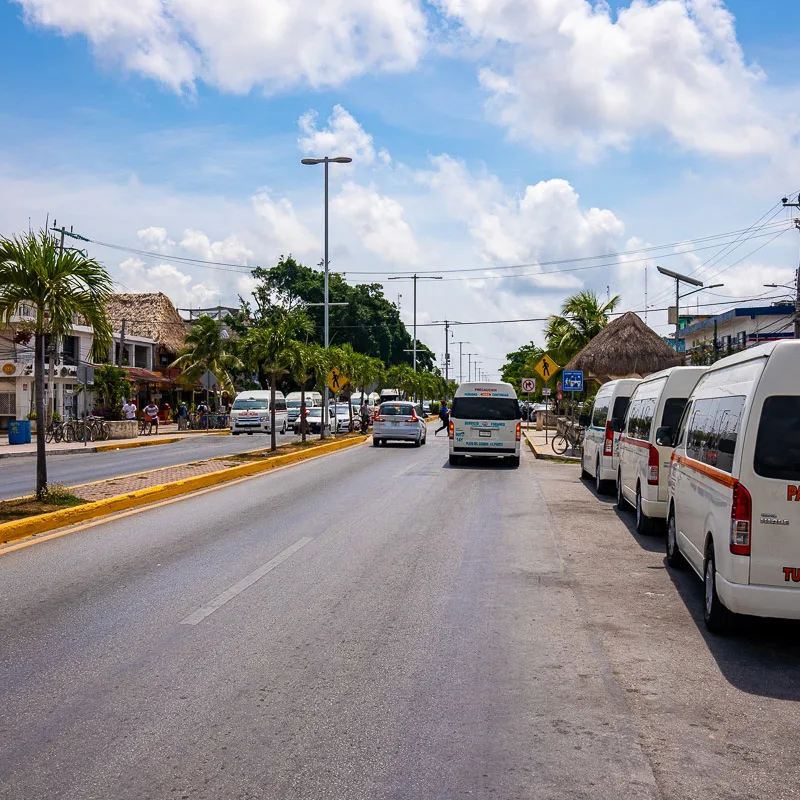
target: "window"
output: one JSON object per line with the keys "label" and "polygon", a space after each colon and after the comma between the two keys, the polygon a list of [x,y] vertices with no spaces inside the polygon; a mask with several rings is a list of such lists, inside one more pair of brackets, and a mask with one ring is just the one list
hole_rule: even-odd
{"label": "window", "polygon": [[[652,397],[634,401],[630,408],[628,435],[632,438],[646,441],[649,440],[653,418],[656,406],[656,398]],[[618,398],[618,402],[622,398]]]}
{"label": "window", "polygon": [[611,415],[611,419],[623,419],[627,411],[630,401],[630,397],[617,397],[614,403],[613,412]]}
{"label": "window", "polygon": [[232,410],[265,410],[268,408],[268,404],[266,400],[251,398],[237,398],[232,405]]}
{"label": "window", "polygon": [[274,407],[276,412],[279,411],[287,411],[287,406],[285,399],[276,398]]}
{"label": "window", "polygon": [[666,400],[660,426],[665,426],[670,428],[673,435],[674,436],[678,430],[680,421],[687,403],[687,398],[670,398]]}
{"label": "window", "polygon": [[641,406],[641,401],[633,399],[629,407],[626,419],[625,430],[625,434],[633,438],[637,438],[638,420],[638,413]]}
{"label": "window", "polygon": [[452,418],[474,420],[503,420],[507,421],[521,419],[521,413],[517,400],[508,398],[474,397],[459,397],[454,399],[451,414]]}
{"label": "window", "polygon": [[755,472],[763,477],[796,482],[800,481],[800,396],[774,396],[766,399],[761,416],[756,445],[754,466]]}
{"label": "window", "polygon": [[691,417],[686,445],[687,454],[690,458],[715,467],[728,473],[732,472],[734,456],[741,418],[746,398],[742,396],[733,396],[698,400],[695,404]]}
{"label": "window", "polygon": [[608,419],[608,415],[610,404],[610,398],[606,397],[595,399],[595,402],[592,415],[592,426],[595,427],[604,428]]}
{"label": "window", "polygon": [[678,432],[677,437],[675,440],[675,445],[679,446],[683,444],[686,433],[688,421],[692,414],[692,407],[688,402],[682,413],[678,427]]}
{"label": "window", "polygon": [[379,407],[379,416],[410,416],[412,413],[413,406],[409,404],[385,403]]}

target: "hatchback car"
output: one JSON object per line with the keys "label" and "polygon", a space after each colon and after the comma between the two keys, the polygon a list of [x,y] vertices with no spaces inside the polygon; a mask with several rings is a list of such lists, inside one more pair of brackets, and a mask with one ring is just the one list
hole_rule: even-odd
{"label": "hatchback car", "polygon": [[415,407],[412,402],[384,402],[379,408],[373,422],[373,443],[376,447],[389,441],[404,441],[411,442],[418,447],[426,443],[427,435],[427,427],[419,407]]}

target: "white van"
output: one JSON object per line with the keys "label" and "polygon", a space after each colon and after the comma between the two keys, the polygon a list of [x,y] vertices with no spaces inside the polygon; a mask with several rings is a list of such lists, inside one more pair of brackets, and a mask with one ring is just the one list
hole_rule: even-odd
{"label": "white van", "polygon": [[507,383],[473,383],[462,383],[456,391],[450,415],[449,434],[449,461],[451,465],[461,463],[465,456],[487,456],[508,458],[513,466],[520,466],[521,414],[514,387]]}
{"label": "white van", "polygon": [[[230,422],[232,435],[260,433],[271,433],[270,391],[266,390],[243,391],[236,396],[231,409]],[[275,392],[276,428],[281,434],[285,434],[288,426],[288,417],[286,401],[282,392]]]}
{"label": "white van", "polygon": [[599,389],[590,413],[580,417],[580,424],[586,428],[583,443],[581,466],[582,477],[594,477],[598,493],[606,493],[617,476],[619,433],[613,430],[625,418],[631,394],[640,381],[639,379],[621,379],[607,382]]}
{"label": "white van", "polygon": [[667,428],[671,431],[670,440],[676,435],[679,423],[690,394],[708,368],[683,366],[671,368],[654,374],[641,381],[634,389],[623,424],[619,425],[620,431],[617,480],[617,504],[621,511],[631,506],[636,510],[636,529],[639,534],[651,533],[655,520],[667,520],[667,483],[672,447],[660,445],[656,438],[657,431]]}
{"label": "white van", "polygon": [[380,399],[380,403],[389,402],[396,402],[403,399],[403,394],[400,389],[385,388],[381,390],[379,397]]}
{"label": "white van", "polygon": [[[290,392],[286,397],[286,402],[288,418],[288,426],[293,427],[300,413],[300,408],[302,400],[302,393],[298,391],[294,392]],[[305,394],[305,403],[307,409],[317,407],[321,407],[323,402],[322,393],[314,391],[307,391]]]}
{"label": "white van", "polygon": [[675,568],[687,561],[705,583],[704,618],[712,632],[724,632],[737,613],[765,617],[800,618],[800,341],[781,341],[765,344],[725,358],[708,369],[691,394],[679,428],[669,476],[667,542],[667,560]]}

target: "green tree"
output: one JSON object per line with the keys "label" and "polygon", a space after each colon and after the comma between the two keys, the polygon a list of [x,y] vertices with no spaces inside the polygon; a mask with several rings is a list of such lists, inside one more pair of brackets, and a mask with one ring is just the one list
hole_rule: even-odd
{"label": "green tree", "polygon": [[125,370],[109,364],[105,364],[95,368],[93,385],[92,390],[96,395],[103,408],[110,410],[114,418],[121,419],[122,398],[130,397],[133,391],[131,382]]}
{"label": "green tree", "polygon": [[37,460],[36,495],[43,498],[47,488],[47,471],[45,445],[44,358],[45,336],[63,336],[69,334],[77,316],[93,329],[92,358],[97,361],[104,359],[113,340],[112,330],[105,309],[113,290],[113,283],[105,268],[98,262],[80,252],[61,248],[56,240],[44,229],[9,238],[0,237],[0,318],[7,325],[20,304],[27,304],[33,308],[36,317],[33,327],[35,358],[35,400],[37,419]]}
{"label": "green tree", "polygon": [[507,361],[501,371],[502,380],[512,384],[519,396],[521,392],[521,379],[527,377],[536,377],[534,368],[545,352],[531,341],[519,349],[506,355]]}
{"label": "green tree", "polygon": [[241,343],[240,352],[244,363],[266,374],[270,381],[271,451],[277,450],[276,433],[275,396],[278,377],[289,373],[297,357],[297,349],[313,331],[313,324],[303,311],[274,309],[268,318],[257,327],[250,330]]}
{"label": "green tree", "polygon": [[294,347],[290,349],[290,354],[288,371],[292,378],[296,381],[300,388],[301,398],[301,436],[302,442],[306,442],[307,432],[302,415],[306,404],[305,397],[308,386],[312,381],[318,382],[324,378],[327,372],[327,363],[324,349],[315,343],[307,344],[299,343]]}
{"label": "green tree", "polygon": [[170,364],[170,368],[179,368],[183,370],[179,382],[189,385],[195,384],[209,370],[217,379],[221,386],[230,394],[234,394],[234,386],[233,375],[242,370],[243,365],[239,358],[231,352],[232,348],[231,340],[223,336],[222,324],[208,315],[203,314],[194,324],[185,338],[185,346],[181,354]]}
{"label": "green tree", "polygon": [[[375,384],[379,384],[383,376],[384,370],[384,365],[379,359],[362,354],[356,353],[351,362],[351,373],[349,376],[351,381],[351,385],[359,390],[362,402],[365,398],[367,388]],[[351,415],[352,413],[352,401],[351,403]]]}
{"label": "green tree", "polygon": [[585,290],[568,297],[565,301],[560,315],[549,317],[545,333],[548,349],[554,353],[558,362],[564,364],[576,354],[608,324],[609,317],[621,300],[617,294],[604,304],[593,291]]}

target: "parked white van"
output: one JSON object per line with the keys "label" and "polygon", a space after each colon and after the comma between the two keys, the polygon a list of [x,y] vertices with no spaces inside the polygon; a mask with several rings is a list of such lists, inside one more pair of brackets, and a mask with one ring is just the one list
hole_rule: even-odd
{"label": "parked white van", "polygon": [[636,529],[639,534],[651,533],[656,520],[667,520],[667,485],[672,447],[659,444],[656,438],[657,431],[668,428],[670,432],[669,444],[677,433],[679,423],[689,396],[708,367],[672,367],[649,376],[638,384],[633,391],[624,421],[618,426],[620,430],[617,487],[617,504],[621,511],[631,506],[636,510]]}
{"label": "parked white van", "polygon": [[584,438],[581,464],[583,477],[594,477],[598,493],[606,493],[617,476],[619,433],[612,430],[612,422],[624,420],[631,394],[640,381],[636,379],[619,379],[604,384],[598,391],[590,414],[580,416],[580,424],[586,428]]}
{"label": "parked white van", "polygon": [[[292,427],[299,416],[302,397],[302,393],[298,391],[289,393],[286,397],[286,402],[288,417],[288,426]],[[323,402],[322,393],[314,391],[307,391],[305,394],[306,409],[317,407],[321,407]]]}
{"label": "parked white van", "polygon": [[704,581],[704,618],[712,632],[723,632],[738,613],[764,617],[800,618],[800,341],[782,341],[765,344],[725,358],[708,369],[691,394],[679,428],[669,476],[667,540],[668,563],[675,568],[687,562]]}
{"label": "parked white van", "polygon": [[[230,422],[232,435],[260,433],[271,433],[270,391],[266,390],[243,391],[236,396],[231,409]],[[286,401],[282,392],[275,392],[276,428],[281,434],[285,434],[288,426],[288,418]]]}
{"label": "parked white van", "polygon": [[513,466],[520,466],[521,414],[514,387],[507,383],[473,383],[461,383],[456,392],[450,413],[449,436],[449,461],[450,465],[462,463],[465,456],[487,456],[508,458]]}

